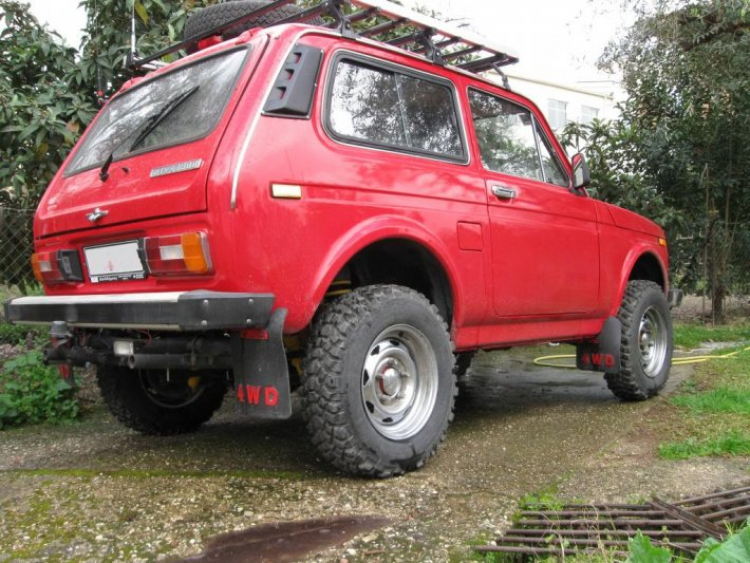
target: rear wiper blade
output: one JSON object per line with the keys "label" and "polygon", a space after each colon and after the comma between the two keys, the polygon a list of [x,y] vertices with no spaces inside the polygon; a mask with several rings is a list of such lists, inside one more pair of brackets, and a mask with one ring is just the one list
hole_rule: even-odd
{"label": "rear wiper blade", "polygon": [[113,161],[114,155],[114,150],[108,156],[100,170],[99,175],[100,181],[105,182],[109,177],[109,169]]}
{"label": "rear wiper blade", "polygon": [[[131,152],[149,135],[153,132],[158,125],[180,105],[199,89],[199,85],[196,85],[191,88],[183,92],[165,104],[161,109],[150,116],[146,119],[144,127],[129,148],[127,153]],[[109,169],[113,161],[115,152],[123,145],[126,139],[119,143],[110,153],[100,169],[99,176],[103,183],[109,178]]]}
{"label": "rear wiper blade", "polygon": [[147,138],[161,123],[167,117],[178,107],[190,97],[199,89],[199,85],[195,85],[172,99],[162,106],[160,110],[148,118],[146,127],[139,134],[129,148],[127,152],[131,152]]}

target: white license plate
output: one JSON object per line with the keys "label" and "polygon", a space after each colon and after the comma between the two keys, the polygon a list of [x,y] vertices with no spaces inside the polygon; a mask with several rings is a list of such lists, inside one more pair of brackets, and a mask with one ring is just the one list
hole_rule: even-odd
{"label": "white license plate", "polygon": [[143,279],[145,275],[145,270],[138,254],[138,241],[128,241],[128,242],[84,248],[85,257],[91,282],[95,283],[111,281]]}

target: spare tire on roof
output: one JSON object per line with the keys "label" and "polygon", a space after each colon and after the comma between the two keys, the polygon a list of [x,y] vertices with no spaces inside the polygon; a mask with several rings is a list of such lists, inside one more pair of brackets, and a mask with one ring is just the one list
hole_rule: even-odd
{"label": "spare tire on roof", "polygon": [[[269,2],[250,0],[235,0],[209,6],[195,12],[188,18],[184,30],[184,39],[188,40],[202,35],[235,19],[250,13],[260,8]],[[242,24],[233,27],[222,32],[220,37],[224,40],[236,37],[246,30],[256,27],[265,27],[299,13],[303,10],[295,5],[286,5]],[[324,25],[323,18],[316,17],[304,22],[311,25]],[[197,49],[193,46],[189,51],[193,52]]]}

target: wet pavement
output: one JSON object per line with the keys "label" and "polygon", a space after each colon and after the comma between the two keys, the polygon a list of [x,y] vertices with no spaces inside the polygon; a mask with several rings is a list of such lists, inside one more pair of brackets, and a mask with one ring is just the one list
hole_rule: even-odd
{"label": "wet pavement", "polygon": [[[613,397],[600,374],[533,366],[532,357],[569,352],[573,349],[546,347],[478,355],[457,402],[455,419],[445,444],[422,470],[390,480],[366,480],[340,475],[316,458],[299,415],[280,423],[252,423],[235,414],[230,398],[219,414],[197,434],[164,438],[144,437],[120,427],[101,407],[79,424],[61,427],[34,427],[0,433],[0,560],[150,561],[155,559],[213,561],[217,552],[246,554],[242,561],[463,561],[471,559],[470,542],[484,541],[507,527],[522,496],[544,490],[558,491],[570,498],[624,500],[630,495],[672,492],[703,493],[702,488],[737,484],[750,479],[745,462],[705,465],[655,461],[653,441],[642,441],[644,421],[659,418],[664,398],[641,403],[622,403]],[[670,390],[689,373],[689,368],[674,369]]]}

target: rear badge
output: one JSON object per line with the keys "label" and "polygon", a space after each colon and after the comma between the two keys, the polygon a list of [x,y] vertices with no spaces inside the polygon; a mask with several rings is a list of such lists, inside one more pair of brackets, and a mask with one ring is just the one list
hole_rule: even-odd
{"label": "rear badge", "polygon": [[152,169],[150,173],[150,177],[153,178],[171,174],[183,172],[198,169],[203,165],[203,159],[197,159],[189,161]]}

